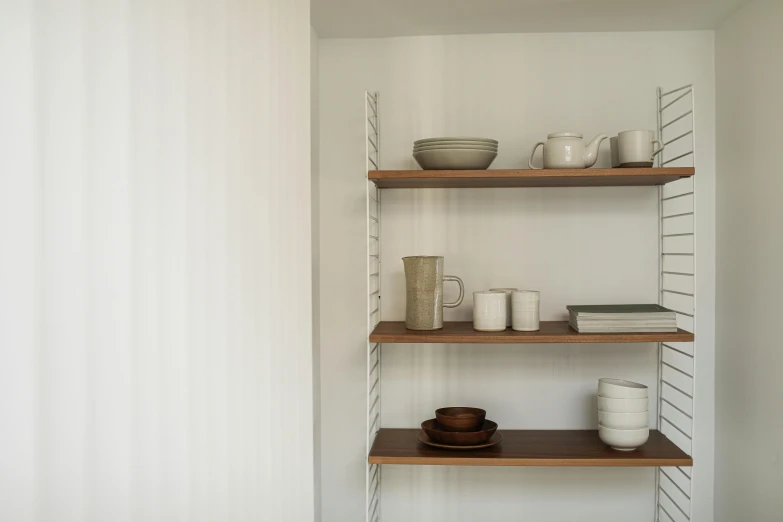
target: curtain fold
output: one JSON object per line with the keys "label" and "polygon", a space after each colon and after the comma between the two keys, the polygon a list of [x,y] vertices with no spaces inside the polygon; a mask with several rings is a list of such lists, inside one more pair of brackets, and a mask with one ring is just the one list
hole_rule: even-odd
{"label": "curtain fold", "polygon": [[0,520],[17,522],[309,520],[313,517],[309,75],[309,3],[302,0],[40,0],[4,0],[0,5],[0,236]]}

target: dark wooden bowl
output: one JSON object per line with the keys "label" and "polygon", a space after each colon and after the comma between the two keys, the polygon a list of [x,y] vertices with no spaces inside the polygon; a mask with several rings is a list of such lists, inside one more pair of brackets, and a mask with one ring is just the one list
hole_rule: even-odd
{"label": "dark wooden bowl", "polygon": [[480,430],[468,432],[461,432],[445,431],[435,418],[422,422],[421,427],[428,437],[434,441],[442,444],[458,446],[469,446],[482,444],[489,440],[498,428],[497,424],[493,421],[485,420]]}
{"label": "dark wooden bowl", "polygon": [[464,432],[478,431],[483,426],[485,419],[486,411],[480,408],[464,407],[449,407],[436,409],[436,419],[441,426],[443,431]]}

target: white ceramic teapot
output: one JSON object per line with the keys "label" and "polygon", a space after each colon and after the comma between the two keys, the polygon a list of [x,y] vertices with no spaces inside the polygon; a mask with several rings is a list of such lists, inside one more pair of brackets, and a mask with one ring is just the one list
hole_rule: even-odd
{"label": "white ceramic teapot", "polygon": [[547,135],[547,142],[539,142],[532,149],[528,165],[532,169],[540,169],[540,167],[534,167],[532,163],[535,152],[539,146],[543,144],[543,169],[581,169],[588,168],[594,165],[597,159],[599,146],[603,140],[609,137],[605,135],[597,135],[588,145],[584,144],[582,134],[569,132],[558,132]]}

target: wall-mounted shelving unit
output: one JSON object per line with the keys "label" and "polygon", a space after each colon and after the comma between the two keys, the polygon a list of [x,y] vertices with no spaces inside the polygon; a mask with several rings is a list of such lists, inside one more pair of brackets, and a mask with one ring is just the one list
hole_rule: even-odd
{"label": "wall-mounted shelving unit", "polygon": [[[693,88],[689,85],[666,92],[657,91],[658,134],[667,147],[691,143],[669,160],[659,155],[658,168],[554,170],[502,170],[462,171],[380,170],[380,126],[378,93],[365,93],[366,127],[368,275],[367,416],[366,522],[378,522],[381,518],[381,465],[522,466],[549,466],[656,467],[656,520],[689,521],[692,486],[695,368],[695,180],[693,110]],[[470,322],[445,322],[442,331],[410,331],[399,321],[381,321],[381,189],[411,188],[607,187],[611,186],[655,186],[658,192],[659,248],[659,303],[676,311],[681,330],[671,333],[586,334],[573,331],[565,321],[543,321],[538,332],[477,332]],[[502,430],[503,442],[490,448],[468,451],[437,450],[417,442],[417,429],[382,429],[381,404],[382,345],[393,343],[503,344],[548,343],[658,343],[657,430],[650,430],[650,440],[634,452],[616,452],[601,442],[596,430]],[[674,125],[690,124],[690,129],[677,128],[676,136],[666,141],[667,135],[675,133]],[[683,160],[691,160],[692,166],[671,166]],[[680,110],[679,115],[668,115],[674,110]]]}

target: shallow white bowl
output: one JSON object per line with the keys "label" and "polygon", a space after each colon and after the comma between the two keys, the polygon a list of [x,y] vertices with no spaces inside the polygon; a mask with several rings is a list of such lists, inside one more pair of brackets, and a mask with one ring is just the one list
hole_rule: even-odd
{"label": "shallow white bowl", "polygon": [[456,144],[442,144],[428,145],[416,146],[413,148],[413,152],[425,150],[444,149],[458,149],[460,148],[489,150],[497,152],[498,147],[493,145],[471,144],[458,143]]}
{"label": "shallow white bowl", "polygon": [[420,145],[428,143],[437,142],[474,142],[487,143],[497,145],[499,141],[492,139],[488,138],[470,137],[434,137],[432,138],[422,139],[414,141],[414,145]]}
{"label": "shallow white bowl", "polygon": [[648,410],[648,398],[636,399],[608,398],[598,395],[598,410],[605,412],[618,413],[629,413],[644,412]]}
{"label": "shallow white bowl", "polygon": [[424,170],[483,170],[488,168],[497,156],[497,152],[485,150],[471,149],[450,149],[448,150],[434,150],[422,151],[413,153],[413,157]]}
{"label": "shallow white bowl", "polygon": [[598,390],[598,395],[610,398],[648,398],[648,387],[642,384],[620,379],[606,378],[599,379]]}
{"label": "shallow white bowl", "polygon": [[437,145],[453,145],[464,144],[479,145],[491,147],[498,147],[499,142],[480,141],[464,140],[447,140],[445,141],[431,141],[418,143],[414,143],[414,147],[421,147]]}
{"label": "shallow white bowl", "polygon": [[599,436],[600,440],[614,449],[622,451],[631,451],[636,449],[646,443],[649,438],[649,428],[622,430],[609,428],[599,424]]}
{"label": "shallow white bowl", "polygon": [[641,429],[649,426],[649,411],[629,413],[606,412],[599,410],[598,413],[599,424],[612,429]]}

